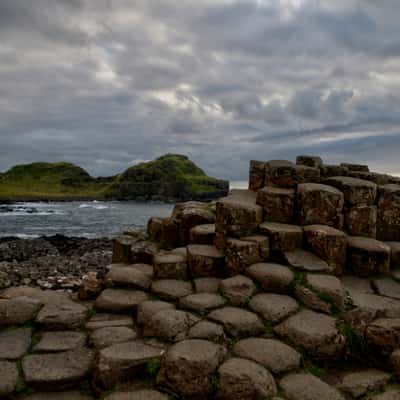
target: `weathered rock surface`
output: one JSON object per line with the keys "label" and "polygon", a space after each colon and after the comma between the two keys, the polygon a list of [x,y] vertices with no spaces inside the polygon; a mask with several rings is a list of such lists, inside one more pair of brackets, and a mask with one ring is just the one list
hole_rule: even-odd
{"label": "weathered rock surface", "polygon": [[120,392],[115,392],[105,397],[105,400],[168,400],[169,398],[168,396],[158,391],[154,390],[143,389],[143,390]]}
{"label": "weathered rock surface", "polygon": [[215,399],[220,400],[250,400],[259,398],[263,398],[277,394],[277,389],[274,379],[270,373],[260,365],[252,361],[239,358],[231,358],[219,367],[218,372],[219,376],[218,389]]}
{"label": "weathered rock surface", "polygon": [[32,328],[19,328],[18,329],[8,330],[0,332],[0,359],[11,360],[16,360],[22,357],[28,350],[31,344]]}
{"label": "weathered rock surface", "polygon": [[206,320],[202,320],[197,323],[190,328],[187,334],[187,337],[193,339],[204,339],[214,341],[222,341],[226,339],[223,328],[221,325]]}
{"label": "weathered rock surface", "polygon": [[251,338],[241,340],[234,345],[233,350],[234,354],[240,357],[250,359],[262,365],[274,373],[278,374],[299,368],[301,360],[301,355],[295,349],[276,339]]}
{"label": "weathered rock surface", "polygon": [[167,300],[173,300],[171,301],[177,300],[182,297],[184,297],[193,293],[192,283],[184,281],[171,279],[165,279],[153,281],[151,288],[152,292],[159,296],[161,298]]}
{"label": "weathered rock surface", "polygon": [[212,277],[204,277],[202,278],[198,278],[193,281],[196,293],[216,293],[218,292],[221,279]]}
{"label": "weathered rock surface", "polygon": [[226,354],[226,349],[220,345],[204,340],[191,339],[182,341],[170,347],[161,362],[161,367],[157,377],[157,381],[158,385],[170,389],[184,397],[196,400],[201,400],[207,397],[212,392],[211,376],[217,369],[219,365],[223,360]]}
{"label": "weathered rock surface", "polygon": [[270,246],[271,250],[276,251],[289,251],[293,250],[297,248],[301,248],[302,244],[303,235],[303,231],[301,227],[295,225],[267,222],[263,222],[259,227],[260,231],[268,236],[270,240]]}
{"label": "weathered rock surface", "polygon": [[252,280],[244,276],[240,275],[236,275],[236,276],[222,280],[220,284],[220,290],[224,297],[228,299],[229,303],[236,306],[247,303],[255,292],[256,291],[256,287]]}
{"label": "weathered rock surface", "polygon": [[359,205],[350,208],[346,211],[345,216],[345,221],[346,229],[350,235],[355,236],[361,236],[365,237],[376,238],[377,220],[377,206]]}
{"label": "weathered rock surface", "polygon": [[5,361],[0,361],[0,369],[1,373],[0,388],[0,397],[5,397],[12,394],[12,393],[16,387],[18,380],[18,373],[17,364],[13,362]]}
{"label": "weathered rock surface", "polygon": [[197,293],[181,298],[179,302],[180,307],[184,309],[191,310],[201,314],[207,313],[213,309],[221,307],[226,304],[226,299],[219,295],[214,293]]}
{"label": "weathered rock surface", "polygon": [[40,341],[32,348],[36,352],[59,352],[64,351],[73,350],[79,347],[83,347],[86,341],[86,336],[83,332],[65,331],[55,331],[53,332],[44,332],[41,336]]}
{"label": "weathered rock surface", "polygon": [[297,249],[292,251],[286,251],[283,253],[286,261],[289,265],[296,269],[301,271],[314,272],[331,272],[331,269],[327,263],[312,253],[301,249]]}
{"label": "weathered rock surface", "polygon": [[262,261],[259,250],[259,247],[257,243],[253,241],[248,241],[228,238],[226,242],[225,254],[226,262],[226,268],[229,275],[239,274],[245,270],[249,266],[255,263]]}
{"label": "weathered rock surface", "polygon": [[294,278],[293,272],[287,267],[279,264],[271,263],[260,263],[250,266],[246,271],[247,274],[262,286],[263,290],[267,292],[283,293],[287,293],[292,282]]}
{"label": "weathered rock surface", "polygon": [[384,185],[379,188],[378,215],[377,232],[377,237],[379,240],[392,241],[400,241],[400,185]]}
{"label": "weathered rock surface", "polygon": [[148,299],[148,295],[142,291],[137,291],[125,289],[107,289],[102,292],[100,296],[96,299],[95,306],[98,310],[110,312],[117,312],[126,313],[134,311],[140,303]]}
{"label": "weathered rock surface", "polygon": [[34,319],[42,306],[42,303],[38,300],[27,297],[22,296],[9,299],[0,299],[0,327],[23,324],[24,323]]}
{"label": "weathered rock surface", "polygon": [[145,264],[134,264],[125,266],[111,265],[110,271],[106,277],[108,279],[116,285],[119,286],[129,287],[141,289],[147,289],[150,287],[153,274],[152,266]]}
{"label": "weathered rock surface", "polygon": [[264,219],[271,222],[289,223],[293,220],[294,214],[295,192],[293,189],[278,188],[272,187],[265,187],[257,192],[257,204],[263,208],[264,212]]}
{"label": "weathered rock surface", "polygon": [[101,313],[97,313],[91,317],[87,323],[86,322],[85,328],[89,330],[89,331],[106,327],[121,326],[125,326],[130,327],[133,325],[133,321],[132,317],[116,314]]}
{"label": "weathered rock surface", "polygon": [[198,225],[190,229],[190,243],[192,244],[214,245],[215,235],[215,224],[201,224],[203,225]]}
{"label": "weathered rock surface", "polygon": [[388,350],[393,350],[400,347],[400,318],[379,318],[372,323],[367,326],[365,333],[365,337],[368,342],[374,345],[382,348]]}
{"label": "weathered rock surface", "polygon": [[382,278],[378,279],[373,279],[372,283],[376,291],[379,295],[389,297],[400,300],[400,283],[397,282],[389,278]]}
{"label": "weathered rock surface", "polygon": [[187,246],[188,264],[190,273],[193,278],[200,277],[208,277],[213,276],[215,277],[223,275],[224,271],[224,254],[220,251],[213,245],[204,245],[195,244]]}
{"label": "weathered rock surface", "polygon": [[180,255],[175,253],[159,253],[154,256],[153,260],[154,272],[154,277],[157,279],[187,279],[188,275],[186,257]]}
{"label": "weathered rock surface", "polygon": [[137,338],[137,332],[131,328],[123,326],[117,327],[106,327],[98,329],[92,332],[89,339],[91,344],[97,349],[99,349],[111,346],[117,343],[121,343],[126,342],[133,340]]}

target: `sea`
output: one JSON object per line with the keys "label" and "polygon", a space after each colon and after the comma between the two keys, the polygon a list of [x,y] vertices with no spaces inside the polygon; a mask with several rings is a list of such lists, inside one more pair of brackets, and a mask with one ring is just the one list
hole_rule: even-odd
{"label": "sea", "polygon": [[[0,204],[0,237],[7,237],[11,236],[28,239],[59,234],[72,237],[81,237],[92,238],[116,236],[126,230],[140,229],[145,227],[150,217],[169,217],[175,204],[156,202],[114,201],[96,201],[85,202],[77,201],[69,202],[22,202],[11,204]],[[242,181],[235,181],[231,183],[231,188],[246,188],[247,182]]]}

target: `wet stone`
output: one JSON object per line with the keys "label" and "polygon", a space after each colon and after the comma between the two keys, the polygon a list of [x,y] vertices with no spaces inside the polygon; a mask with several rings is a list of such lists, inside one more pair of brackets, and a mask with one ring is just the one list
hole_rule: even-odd
{"label": "wet stone", "polygon": [[84,345],[86,341],[86,336],[83,332],[65,331],[53,331],[51,332],[44,332],[42,333],[40,341],[34,346],[33,350],[36,352],[57,352],[64,351],[73,350]]}
{"label": "wet stone", "polygon": [[256,314],[240,308],[232,307],[223,307],[225,308],[218,309],[212,312],[208,315],[208,319],[223,325],[226,332],[233,337],[237,337],[256,336],[264,332],[264,325]]}
{"label": "wet stone", "polygon": [[297,248],[301,248],[302,244],[303,235],[303,231],[301,227],[294,225],[278,223],[269,222],[265,222],[259,225],[259,231],[268,236],[270,241],[270,249],[273,251],[289,251],[293,250]]}
{"label": "wet stone", "polygon": [[223,296],[227,298],[230,304],[235,305],[239,305],[247,303],[256,290],[256,287],[252,280],[244,276],[240,275],[236,275],[236,276],[222,280],[220,284],[220,290]]}
{"label": "wet stone", "polygon": [[283,293],[287,293],[294,278],[293,272],[287,267],[279,264],[269,263],[260,263],[250,266],[246,271],[247,275],[248,275],[262,286],[263,290],[267,292]]}
{"label": "wet stone", "polygon": [[263,319],[270,323],[274,324],[279,322],[293,314],[296,313],[299,308],[298,302],[289,296],[269,293],[262,293],[256,295],[250,300],[249,304],[249,308],[253,311],[261,315]]}
{"label": "wet stone", "polygon": [[231,358],[220,366],[218,370],[219,377],[218,388],[215,398],[218,400],[250,400],[260,398],[265,398],[277,394],[277,388],[273,377],[270,372],[260,365],[252,361],[240,358]]}
{"label": "wet stone", "polygon": [[171,300],[173,301],[191,294],[193,293],[192,284],[189,282],[179,280],[169,279],[165,279],[161,280],[153,281],[151,288],[152,292],[159,296],[161,298],[167,300]]}
{"label": "wet stone", "polygon": [[147,321],[149,321],[151,317],[159,311],[164,310],[175,309],[175,305],[164,301],[150,300],[142,302],[138,307],[137,310],[137,324],[142,325]]}
{"label": "wet stone", "polygon": [[90,334],[90,343],[97,349],[99,349],[113,345],[113,344],[125,342],[136,339],[137,335],[136,331],[131,328],[122,326],[120,327],[106,327],[98,329],[94,331]]}
{"label": "wet stone", "polygon": [[184,297],[180,299],[179,304],[180,308],[186,309],[188,310],[192,310],[201,314],[209,312],[210,310],[224,306],[226,304],[226,300],[221,296],[217,294],[209,293],[196,293],[191,295]]}
{"label": "wet stone", "polygon": [[163,354],[165,350],[147,345],[140,341],[130,341],[123,343],[115,344],[100,351],[96,368],[95,369],[95,381],[101,386],[105,388],[111,388],[116,384],[132,378],[143,369],[147,361],[159,359]]}
{"label": "wet stone", "polygon": [[254,338],[242,339],[234,345],[233,352],[239,357],[250,359],[262,365],[276,374],[278,374],[292,370],[300,367],[301,359],[301,354],[291,347],[280,341],[275,339]]}
{"label": "wet stone", "polygon": [[216,371],[226,354],[226,349],[222,346],[205,340],[191,339],[179,342],[170,347],[161,361],[161,367],[157,379],[157,383],[160,387],[164,387],[177,393],[184,398],[196,400],[201,400],[209,397],[212,391],[211,376]]}
{"label": "wet stone", "polygon": [[84,379],[90,371],[92,364],[92,354],[86,349],[75,350],[51,354],[37,354],[24,357],[22,364],[25,379],[28,384],[36,387],[51,388],[55,388],[66,387],[78,383]]}
{"label": "wet stone", "polygon": [[17,364],[13,362],[5,361],[0,361],[1,380],[0,381],[0,398],[6,397],[14,391],[17,385],[18,379],[18,371]]}
{"label": "wet stone", "polygon": [[96,309],[104,311],[113,312],[129,313],[136,309],[139,304],[144,301],[147,300],[148,296],[145,292],[125,289],[105,289],[101,294],[96,300],[95,305]]}
{"label": "wet stone", "polygon": [[28,350],[31,344],[32,328],[20,328],[11,330],[0,332],[0,359],[7,360],[16,360],[22,357]]}

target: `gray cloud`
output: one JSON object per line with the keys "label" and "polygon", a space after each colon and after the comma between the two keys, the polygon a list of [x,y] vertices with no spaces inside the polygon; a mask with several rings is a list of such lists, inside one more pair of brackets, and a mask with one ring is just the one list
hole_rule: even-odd
{"label": "gray cloud", "polygon": [[65,160],[80,164],[95,175],[109,175],[122,170],[134,162],[151,159],[166,152],[184,152],[210,174],[231,179],[246,178],[249,159],[292,158],[299,153],[319,153],[329,162],[354,161],[369,162],[375,170],[399,173],[398,152],[400,145],[400,29],[397,21],[400,7],[398,0],[335,0],[210,0],[177,2],[173,0],[44,0],[2,0],[0,6],[0,171],[22,162]]}

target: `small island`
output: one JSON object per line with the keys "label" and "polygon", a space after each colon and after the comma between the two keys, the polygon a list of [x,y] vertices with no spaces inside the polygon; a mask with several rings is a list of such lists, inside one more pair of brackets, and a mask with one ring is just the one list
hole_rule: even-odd
{"label": "small island", "polygon": [[164,201],[211,200],[225,195],[229,189],[229,182],[207,176],[205,172],[185,156],[177,154],[167,154],[152,161],[139,164],[131,167],[119,174],[109,177],[93,177],[81,167],[66,162],[48,163],[41,162],[15,166],[6,172],[0,174],[0,201],[4,202],[21,201],[58,201],[81,200],[145,200]]}

